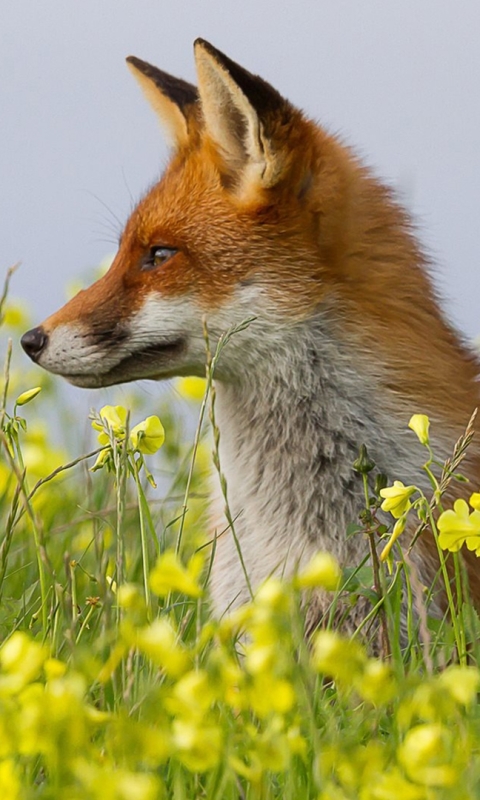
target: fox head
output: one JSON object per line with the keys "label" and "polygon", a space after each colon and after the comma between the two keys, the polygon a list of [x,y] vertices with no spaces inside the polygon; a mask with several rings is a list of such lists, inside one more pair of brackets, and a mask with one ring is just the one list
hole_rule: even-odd
{"label": "fox head", "polygon": [[116,258],[107,274],[22,338],[24,349],[37,364],[81,387],[96,387],[144,378],[155,379],[177,375],[203,375],[205,371],[204,318],[212,339],[249,317],[255,317],[250,330],[237,337],[234,349],[235,367],[224,357],[218,371],[226,376],[268,349],[268,341],[312,313],[322,299],[335,261],[344,185],[348,182],[349,163],[339,146],[263,80],[246,71],[202,39],[194,43],[199,89],[131,56],[127,63],[168,132],[173,149],[172,158],[162,178],[142,199],[125,226]]}

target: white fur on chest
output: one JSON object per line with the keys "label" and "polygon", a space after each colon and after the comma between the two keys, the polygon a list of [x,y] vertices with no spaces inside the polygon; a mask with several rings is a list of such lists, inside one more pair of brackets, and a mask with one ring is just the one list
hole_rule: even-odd
{"label": "white fur on chest", "polygon": [[[424,455],[413,433],[407,429],[409,414],[422,409],[392,409],[377,381],[363,369],[361,358],[326,336],[303,331],[302,335],[272,354],[268,367],[261,363],[248,379],[236,384],[218,383],[216,412],[220,434],[220,466],[227,482],[228,500],[242,554],[253,589],[271,574],[290,574],[320,549],[336,555],[342,565],[357,566],[367,551],[367,543],[362,535],[346,538],[348,523],[355,522],[364,504],[362,479],[354,471],[352,466],[362,444],[366,444],[379,469],[391,479],[421,483]],[[218,612],[248,599],[248,590],[232,533],[227,528],[218,539],[211,586],[214,603]],[[223,508],[223,499],[217,489],[217,511]],[[217,526],[217,535],[228,526],[223,522]]]}

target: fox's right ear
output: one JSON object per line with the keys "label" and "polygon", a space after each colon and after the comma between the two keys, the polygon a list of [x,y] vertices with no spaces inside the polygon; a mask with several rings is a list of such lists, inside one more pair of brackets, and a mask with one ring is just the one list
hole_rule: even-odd
{"label": "fox's right ear", "polygon": [[139,84],[147,99],[160,118],[162,124],[166,127],[169,138],[174,146],[185,144],[189,137],[189,123],[192,124],[195,105],[198,98],[197,88],[182,79],[176,78],[144,61],[130,55],[126,60],[128,66]]}

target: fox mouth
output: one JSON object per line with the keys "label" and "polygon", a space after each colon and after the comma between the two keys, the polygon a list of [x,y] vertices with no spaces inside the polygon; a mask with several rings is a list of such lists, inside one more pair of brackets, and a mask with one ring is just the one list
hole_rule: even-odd
{"label": "fox mouth", "polygon": [[145,379],[156,380],[175,376],[178,370],[174,368],[178,363],[178,357],[186,350],[186,340],[182,338],[178,338],[158,344],[150,345],[124,357],[115,365],[106,371],[102,371],[100,362],[98,366],[98,371],[90,373],[61,373],[64,378],[73,385],[83,388],[99,388],[121,383]]}

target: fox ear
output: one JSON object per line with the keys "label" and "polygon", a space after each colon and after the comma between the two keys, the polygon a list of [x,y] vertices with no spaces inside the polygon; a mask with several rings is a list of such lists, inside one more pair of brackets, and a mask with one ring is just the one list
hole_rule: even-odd
{"label": "fox ear", "polygon": [[133,56],[129,56],[126,60],[128,66],[154,110],[167,130],[169,137],[174,145],[184,144],[189,138],[189,123],[193,116],[192,112],[198,98],[197,88],[182,79],[176,78],[145,62]]}
{"label": "fox ear", "polygon": [[290,104],[272,87],[264,80],[252,74],[234,62],[207,42],[198,38],[195,42],[195,52],[200,98],[206,129],[218,147],[228,169],[242,181],[247,175],[266,188],[273,186],[279,180],[282,170],[282,160],[273,140],[275,127],[291,108]]}

